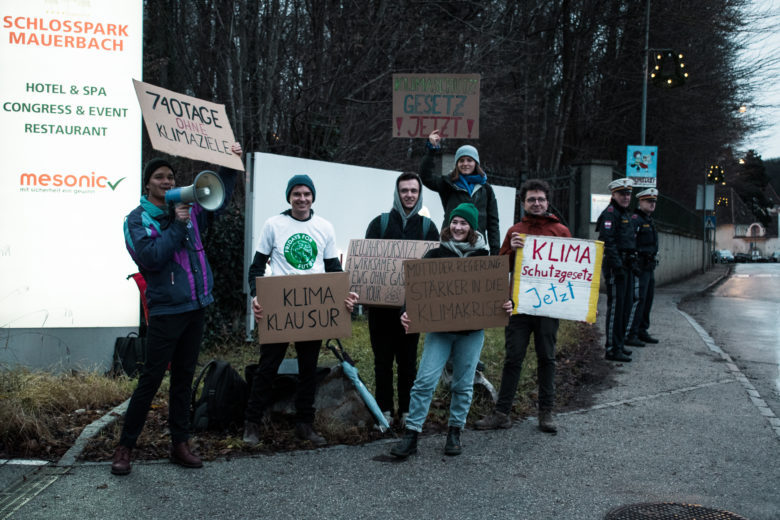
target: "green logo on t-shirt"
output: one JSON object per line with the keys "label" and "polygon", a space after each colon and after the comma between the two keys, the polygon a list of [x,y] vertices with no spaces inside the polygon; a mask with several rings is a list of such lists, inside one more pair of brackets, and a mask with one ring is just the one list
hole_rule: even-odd
{"label": "green logo on t-shirt", "polygon": [[313,267],[318,251],[317,246],[313,238],[303,233],[298,233],[290,237],[285,244],[284,249],[284,255],[289,264],[299,270],[307,270]]}

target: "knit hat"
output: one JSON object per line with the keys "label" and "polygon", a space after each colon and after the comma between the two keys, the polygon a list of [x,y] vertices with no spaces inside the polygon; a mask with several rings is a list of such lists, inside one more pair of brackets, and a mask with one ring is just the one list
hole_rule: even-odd
{"label": "knit hat", "polygon": [[175,171],[171,165],[168,161],[162,158],[154,158],[148,161],[143,170],[143,187],[145,188],[149,181],[152,175],[158,168],[163,167],[167,167],[171,169],[175,175]]}
{"label": "knit hat", "polygon": [[291,190],[296,186],[301,185],[308,187],[312,193],[312,203],[316,197],[316,191],[312,179],[308,175],[304,174],[299,174],[294,176],[289,180],[286,192],[286,201],[289,202]]}
{"label": "knit hat", "polygon": [[478,210],[474,204],[470,203],[461,203],[451,211],[449,221],[451,222],[454,217],[458,216],[464,218],[469,224],[473,231],[478,231]]}
{"label": "knit hat", "polygon": [[459,148],[456,152],[455,157],[455,162],[456,164],[461,157],[466,156],[471,157],[478,164],[480,163],[479,156],[477,149],[473,146],[469,145],[464,145]]}

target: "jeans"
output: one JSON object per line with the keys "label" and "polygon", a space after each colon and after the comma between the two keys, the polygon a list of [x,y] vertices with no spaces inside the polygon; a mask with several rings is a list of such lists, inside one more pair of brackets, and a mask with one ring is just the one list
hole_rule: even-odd
{"label": "jeans", "polygon": [[484,341],[484,330],[463,333],[450,333],[434,332],[426,334],[421,361],[411,393],[409,415],[406,422],[406,429],[420,432],[427,416],[432,397],[446,363],[451,358],[453,366],[449,426],[461,428],[465,426],[472,399],[475,372]]}
{"label": "jeans", "polygon": [[559,323],[558,319],[547,317],[519,314],[511,317],[508,325],[505,329],[505,338],[506,356],[503,368],[501,385],[496,406],[496,410],[505,414],[510,413],[515,393],[520,379],[522,367],[531,335],[533,333],[537,362],[537,375],[539,387],[538,409],[543,410],[552,410],[554,403],[555,348]]}
{"label": "jeans", "polygon": [[417,347],[419,339],[419,334],[406,334],[400,322],[400,311],[396,308],[385,308],[371,307],[368,313],[368,323],[372,349],[374,354],[375,386],[377,404],[381,410],[393,412],[393,362],[397,364],[398,380],[397,384],[398,400],[398,415],[409,411],[410,392],[415,379],[416,369]]}
{"label": "jeans", "polygon": [[[272,386],[280,365],[284,358],[289,343],[261,344],[261,354],[258,367],[255,371],[245,414],[245,420],[254,423],[260,423],[266,408],[273,402]],[[295,346],[298,363],[299,377],[295,400],[296,415],[295,420],[300,423],[313,423],[315,416],[314,402],[316,391],[316,374],[318,357],[321,344],[320,340],[296,342]]]}
{"label": "jeans", "polygon": [[170,362],[169,416],[168,421],[172,443],[187,441],[189,437],[190,399],[193,376],[198,357],[204,325],[204,308],[179,314],[150,316],[147,332],[147,358],[136,388],[130,400],[126,413],[119,444],[133,449],[144,425],[154,397],[161,384],[167,368]]}

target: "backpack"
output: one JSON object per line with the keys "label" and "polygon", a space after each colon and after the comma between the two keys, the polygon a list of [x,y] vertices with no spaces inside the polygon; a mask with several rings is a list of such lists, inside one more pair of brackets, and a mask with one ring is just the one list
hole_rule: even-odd
{"label": "backpack", "polygon": [[140,338],[136,332],[131,332],[125,337],[116,338],[112,365],[109,374],[115,377],[124,374],[132,378],[137,377],[143,368],[146,360],[146,338]]}
{"label": "backpack", "polygon": [[[389,212],[385,213],[382,213],[380,219],[380,237],[383,238],[387,228],[389,221]],[[421,240],[425,240],[431,225],[431,221],[428,217],[422,216],[422,235]]]}
{"label": "backpack", "polygon": [[[226,361],[213,359],[206,364],[201,371],[193,386],[191,402],[191,424],[193,431],[224,430],[232,426],[243,425],[245,409],[248,397],[248,385],[235,369]],[[196,401],[197,390],[203,380],[203,388],[199,397]]]}

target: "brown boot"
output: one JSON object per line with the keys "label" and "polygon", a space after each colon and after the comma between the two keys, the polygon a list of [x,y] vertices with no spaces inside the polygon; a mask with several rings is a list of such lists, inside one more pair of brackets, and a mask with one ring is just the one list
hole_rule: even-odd
{"label": "brown boot", "polygon": [[327,443],[325,439],[314,430],[312,424],[308,423],[297,423],[295,427],[295,434],[298,439],[310,441],[313,445],[318,447],[325,446]]}
{"label": "brown boot", "polygon": [[491,414],[486,416],[475,422],[475,428],[479,430],[499,429],[507,429],[512,427],[512,420],[508,415],[498,411],[495,411]]}
{"label": "brown boot", "polygon": [[131,471],[131,464],[130,459],[131,449],[122,445],[118,445],[114,453],[111,468],[111,473],[115,475],[128,475]]}
{"label": "brown boot", "polygon": [[553,434],[557,433],[557,426],[553,419],[552,410],[540,410],[538,416],[539,429],[544,432]]}
{"label": "brown boot", "polygon": [[171,450],[170,457],[171,462],[180,466],[188,468],[201,468],[203,465],[201,459],[194,455],[189,448],[188,442],[183,441],[173,445]]}

